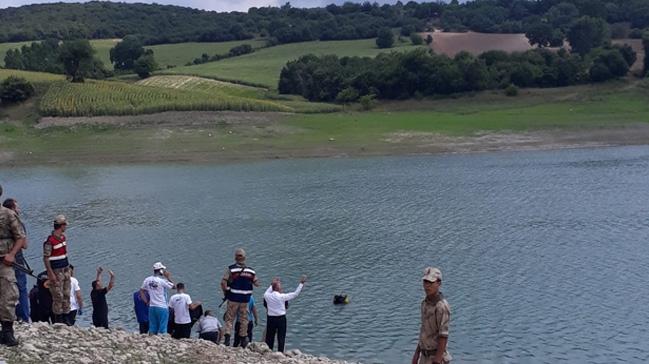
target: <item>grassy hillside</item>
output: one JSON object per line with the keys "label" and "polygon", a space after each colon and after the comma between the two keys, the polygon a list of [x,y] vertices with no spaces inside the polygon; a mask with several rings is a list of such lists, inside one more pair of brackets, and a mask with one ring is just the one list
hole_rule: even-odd
{"label": "grassy hillside", "polygon": [[398,43],[396,47],[388,49],[377,49],[374,39],[366,39],[362,40],[340,41],[330,41],[324,42],[318,41],[288,44],[262,49],[254,53],[241,56],[194,66],[180,67],[163,71],[168,74],[185,74],[206,77],[212,77],[225,80],[244,81],[249,83],[263,85],[270,88],[276,88],[282,67],[289,61],[296,59],[303,55],[311,53],[318,55],[331,54],[342,56],[375,56],[381,52],[404,51],[415,48],[410,42]]}
{"label": "grassy hillside", "polygon": [[89,81],[83,84],[64,82],[53,83],[40,102],[40,114],[51,116],[85,116],[108,115],[130,115],[169,111],[220,110],[249,111],[292,111],[288,107],[269,101],[244,98],[222,94],[218,95],[201,92],[154,87],[117,82],[101,81]]}
{"label": "grassy hillside", "polygon": [[216,42],[200,43],[194,42],[148,46],[144,48],[153,49],[155,58],[162,69],[168,66],[183,66],[187,63],[192,61],[196,58],[200,58],[203,52],[211,56],[215,54],[227,54],[231,48],[244,44],[249,44],[254,48],[258,48],[265,45],[266,41],[258,39],[224,42]]}
{"label": "grassy hillside", "polygon": [[[252,40],[223,42],[218,42],[196,43],[198,42],[157,45],[144,47],[154,51],[155,58],[161,68],[167,68],[167,66],[182,66],[205,53],[211,56],[215,54],[226,54],[233,47],[244,44],[249,44],[254,48],[258,48],[265,45],[265,40],[253,39]],[[121,40],[118,39],[100,39],[96,40],[89,40],[96,52],[97,57],[110,69],[112,69],[109,53],[111,49]],[[19,48],[24,45],[28,45],[33,42],[20,42],[16,43],[0,43],[0,65],[4,65],[4,58],[7,50]]]}
{"label": "grassy hillside", "polygon": [[0,81],[10,76],[15,76],[24,78],[31,82],[36,82],[34,83],[43,82],[59,81],[65,79],[64,75],[53,74],[49,73],[38,72],[24,71],[18,70],[4,69],[0,68]]}

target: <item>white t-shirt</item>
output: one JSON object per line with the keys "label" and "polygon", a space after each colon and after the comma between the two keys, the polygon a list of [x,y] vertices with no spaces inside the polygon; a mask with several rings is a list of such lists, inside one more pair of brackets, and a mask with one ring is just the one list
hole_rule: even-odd
{"label": "white t-shirt", "polygon": [[178,293],[170,297],[169,303],[169,307],[173,308],[174,314],[174,322],[177,324],[186,324],[191,323],[191,319],[189,311],[189,306],[192,302],[189,295],[185,293]]}
{"label": "white t-shirt", "polygon": [[167,280],[161,277],[157,276],[150,276],[144,280],[141,288],[147,290],[149,294],[150,300],[148,305],[152,307],[167,308],[166,289],[168,288],[172,288],[173,284]]}
{"label": "white t-shirt", "polygon": [[78,281],[75,277],[70,277],[71,283],[70,288],[71,286],[70,293],[70,309],[71,311],[78,310],[79,308],[76,296],[76,292],[80,291],[80,289]]}

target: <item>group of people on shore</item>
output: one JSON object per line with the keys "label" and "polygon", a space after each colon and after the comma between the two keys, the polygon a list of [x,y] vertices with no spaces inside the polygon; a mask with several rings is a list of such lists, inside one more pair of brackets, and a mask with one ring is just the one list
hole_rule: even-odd
{"label": "group of people on shore", "polygon": [[[83,303],[80,287],[68,258],[67,241],[65,233],[68,222],[64,215],[57,215],[53,221],[53,230],[43,244],[43,262],[46,270],[37,277],[37,284],[28,296],[26,287],[28,274],[33,274],[22,253],[27,247],[26,229],[20,218],[20,209],[17,201],[9,197],[0,207],[0,304],[0,345],[18,346],[13,327],[14,321],[44,321],[74,325],[77,315],[82,315]],[[201,301],[193,302],[188,294],[184,283],[174,283],[171,274],[161,262],[153,264],[153,274],[144,280],[140,289],[133,294],[134,307],[141,333],[153,335],[170,333],[173,338],[190,338],[193,324],[198,323],[197,330],[199,338],[217,343],[223,342],[226,346],[231,345],[245,347],[252,339],[252,325],[259,323],[252,290],[261,284],[254,269],[246,264],[246,252],[241,248],[237,248],[234,255],[235,262],[226,268],[220,285],[224,295],[223,301],[227,303],[223,326],[211,310],[202,311]],[[418,344],[412,359],[412,364],[445,364],[450,362],[451,357],[447,350],[450,316],[450,306],[440,291],[443,273],[437,268],[427,267],[422,280],[426,296],[421,305],[421,324]],[[275,277],[264,294],[264,305],[267,309],[267,324],[264,340],[272,350],[277,336],[278,351],[284,351],[287,325],[286,316],[288,302],[299,295],[307,279],[303,274],[296,290],[290,293],[284,293],[281,280]],[[107,287],[102,284],[103,268],[97,267],[96,277],[92,284],[91,299],[93,306],[92,322],[94,326],[108,329],[108,308],[106,296],[115,286],[115,274],[108,270],[109,280]],[[167,290],[175,288],[177,292],[167,301]],[[0,197],[3,191],[0,185]]]}
{"label": "group of people on shore", "polygon": [[[255,270],[246,264],[246,251],[239,247],[234,253],[235,263],[227,267],[220,283],[226,304],[223,326],[210,309],[201,314],[203,304],[199,301],[194,302],[186,291],[185,283],[174,283],[171,274],[161,262],[156,262],[153,266],[153,274],[145,279],[139,291],[133,294],[134,306],[140,327],[140,333],[148,333],[152,335],[169,333],[175,338],[189,338],[193,324],[198,323],[197,330],[200,338],[218,343],[223,339],[223,344],[244,347],[252,340],[253,323],[258,325],[258,315],[252,292],[260,284]],[[281,280],[275,277],[264,294],[264,305],[267,309],[267,325],[265,333],[265,341],[272,350],[276,337],[278,344],[278,350],[283,352],[285,347],[286,329],[286,311],[289,301],[297,297],[303,288],[307,278],[303,274],[296,290],[290,293],[284,293]],[[178,291],[167,302],[166,291],[174,288]]]}

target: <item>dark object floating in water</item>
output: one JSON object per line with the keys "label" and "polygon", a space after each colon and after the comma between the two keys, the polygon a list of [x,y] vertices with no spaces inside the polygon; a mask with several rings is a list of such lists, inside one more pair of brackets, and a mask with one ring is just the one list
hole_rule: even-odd
{"label": "dark object floating in water", "polygon": [[335,295],[333,299],[333,303],[334,305],[343,304],[347,304],[349,303],[349,299],[347,295],[340,294],[342,295]]}

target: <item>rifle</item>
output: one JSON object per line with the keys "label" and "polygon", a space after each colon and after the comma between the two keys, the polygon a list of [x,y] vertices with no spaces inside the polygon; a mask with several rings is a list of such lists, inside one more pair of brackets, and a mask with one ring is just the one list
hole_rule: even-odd
{"label": "rifle", "polygon": [[33,270],[27,266],[27,267],[17,263],[18,262],[13,262],[12,265],[14,268],[15,269],[24,273],[38,280],[41,279],[33,274]]}

